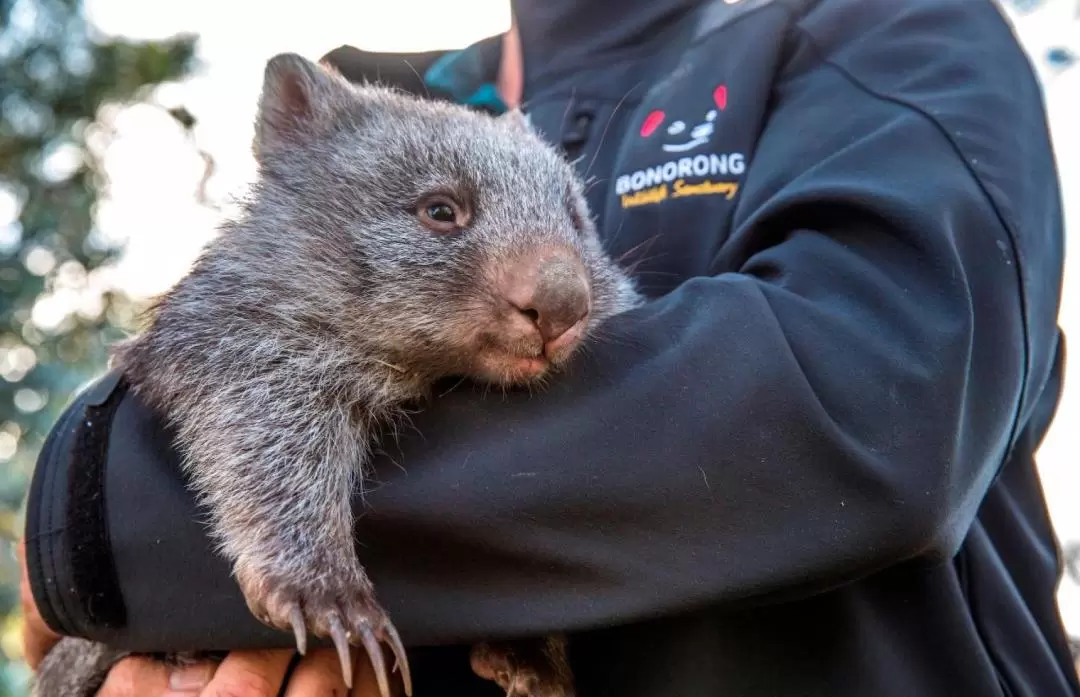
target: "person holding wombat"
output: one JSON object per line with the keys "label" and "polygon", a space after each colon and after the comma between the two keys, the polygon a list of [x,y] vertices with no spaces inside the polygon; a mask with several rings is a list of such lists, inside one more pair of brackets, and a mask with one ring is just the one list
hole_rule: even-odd
{"label": "person holding wombat", "polygon": [[[496,400],[455,380],[411,416],[412,427],[370,460],[379,484],[354,501],[356,554],[401,639],[415,695],[503,695],[506,681],[475,661],[475,644],[530,646],[543,637],[562,636],[575,695],[1080,695],[1053,594],[1061,569],[1032,458],[1058,401],[1064,348],[1056,322],[1062,263],[1061,199],[1037,81],[1002,15],[992,3],[961,0],[753,0],[592,2],[515,0],[513,31],[458,51],[394,57],[340,48],[323,61],[357,84],[376,79],[426,100],[455,102],[497,114],[520,107],[534,131],[575,166],[585,204],[559,223],[529,207],[556,194],[550,181],[505,192],[498,201],[548,232],[584,213],[608,256],[628,274],[642,300],[606,318],[598,333],[540,390],[507,392]],[[237,694],[235,675],[254,675],[267,694],[318,694],[311,684],[342,690],[346,675],[322,646],[293,661],[293,632],[259,622],[202,524],[171,437],[149,403],[112,375],[75,402],[43,453],[29,501],[26,556],[28,605],[43,618],[27,639],[44,654],[43,627],[134,652],[231,651],[223,661],[186,666],[190,693]],[[298,168],[289,186],[312,197],[314,216],[352,204],[361,220],[371,213],[346,178],[315,184],[337,169]],[[449,143],[405,127],[420,154],[368,183],[392,193],[430,178]],[[168,673],[144,657],[106,667],[99,695],[155,694]],[[463,288],[417,299],[437,311],[489,285],[481,263]],[[357,651],[357,693],[381,689],[379,650]],[[313,279],[350,261],[343,250],[304,270]],[[454,200],[418,214],[461,226]],[[531,167],[522,165],[474,190],[483,198]],[[331,152],[335,168],[364,153]],[[380,356],[390,374],[410,367]]]}

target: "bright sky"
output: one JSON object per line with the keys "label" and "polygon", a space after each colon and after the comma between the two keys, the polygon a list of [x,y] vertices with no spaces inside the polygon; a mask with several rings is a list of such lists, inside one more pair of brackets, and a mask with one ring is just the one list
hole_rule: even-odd
{"label": "bright sky", "polygon": [[[236,191],[253,175],[249,150],[253,113],[265,60],[276,52],[293,51],[314,59],[344,42],[370,50],[423,50],[458,46],[503,30],[509,22],[508,0],[471,0],[466,4],[439,0],[306,0],[302,3],[270,3],[251,0],[190,0],[180,3],[161,3],[142,0],[85,0],[93,21],[105,32],[141,37],[165,37],[184,30],[199,33],[203,66],[198,76],[183,85],[163,90],[161,99],[186,105],[200,120],[195,138],[217,160],[218,171],[209,189],[215,199]],[[132,108],[117,115],[118,140],[109,148],[106,161],[111,181],[111,200],[102,207],[100,223],[107,235],[128,241],[117,279],[128,291],[141,296],[164,290],[182,275],[213,231],[222,213],[196,204],[192,196],[203,173],[203,163],[166,114],[151,108]],[[1049,73],[1041,59],[1046,46],[1065,43],[1080,52],[1080,25],[1074,20],[1075,0],[1053,0],[1034,14],[1015,18],[1022,43],[1039,59],[1035,62],[1046,85],[1047,103],[1072,232],[1080,225],[1080,65],[1062,76]],[[1040,453],[1040,471],[1060,538],[1080,541],[1080,475],[1072,457],[1078,446],[1076,433],[1080,425],[1080,377],[1070,375],[1054,427]],[[1074,272],[1067,275],[1061,321],[1066,331],[1080,333],[1080,288]],[[1080,588],[1066,580],[1060,594],[1062,612],[1071,631],[1080,636]]]}

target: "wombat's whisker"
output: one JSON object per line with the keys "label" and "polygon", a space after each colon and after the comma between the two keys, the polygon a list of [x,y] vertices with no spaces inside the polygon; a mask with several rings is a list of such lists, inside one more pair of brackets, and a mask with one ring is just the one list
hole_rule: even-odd
{"label": "wombat's whisker", "polygon": [[444,391],[438,394],[440,398],[445,396],[459,387],[467,378],[462,376],[459,380],[450,387]]}
{"label": "wombat's whisker", "polygon": [[608,131],[616,114],[627,98],[644,81],[639,81],[627,90],[616,104],[608,118],[602,131],[598,142],[594,149],[594,154],[582,178],[587,178],[600,152]]}

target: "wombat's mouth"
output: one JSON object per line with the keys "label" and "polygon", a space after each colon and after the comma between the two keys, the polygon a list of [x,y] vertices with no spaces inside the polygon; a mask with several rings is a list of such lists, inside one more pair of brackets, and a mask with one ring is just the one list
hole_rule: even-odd
{"label": "wombat's mouth", "polygon": [[519,376],[526,379],[540,377],[551,368],[551,364],[549,360],[544,357],[507,357],[504,361],[508,375]]}
{"label": "wombat's mouth", "polygon": [[543,378],[556,370],[568,360],[581,344],[587,330],[588,314],[576,324],[553,340],[543,344],[538,341],[534,344],[503,346],[492,345],[479,352],[476,367],[477,377],[489,382],[505,385],[526,384]]}
{"label": "wombat's mouth", "polygon": [[552,367],[550,362],[545,356],[523,356],[496,350],[489,350],[478,355],[472,370],[473,378],[492,384],[505,386],[522,385],[538,380],[548,373]]}

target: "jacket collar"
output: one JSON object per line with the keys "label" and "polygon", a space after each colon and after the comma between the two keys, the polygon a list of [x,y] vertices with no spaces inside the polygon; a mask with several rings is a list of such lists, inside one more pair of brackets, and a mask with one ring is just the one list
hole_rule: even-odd
{"label": "jacket collar", "polygon": [[320,60],[335,68],[347,79],[353,82],[376,82],[393,86],[419,96],[427,96],[464,104],[496,113],[506,109],[498,97],[495,82],[501,55],[502,35],[485,38],[461,49],[408,53],[387,53],[366,51],[345,44],[325,54]]}
{"label": "jacket collar", "polygon": [[573,64],[583,59],[640,48],[692,9],[702,4],[703,0],[511,0],[512,11],[519,28],[524,58],[526,86],[536,77],[554,68]]}
{"label": "jacket collar", "polygon": [[[628,50],[639,50],[704,0],[510,0],[520,34],[524,60],[526,93],[538,77],[553,70],[580,65],[591,58]],[[419,95],[426,94],[496,112],[504,109],[494,86],[500,58],[502,36],[496,34],[459,50],[410,53],[375,53],[343,45],[322,58],[353,81],[381,81]]]}

